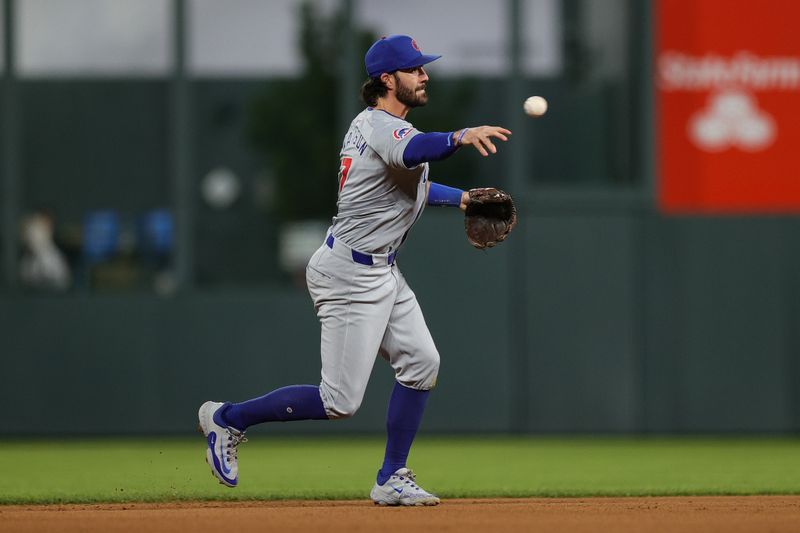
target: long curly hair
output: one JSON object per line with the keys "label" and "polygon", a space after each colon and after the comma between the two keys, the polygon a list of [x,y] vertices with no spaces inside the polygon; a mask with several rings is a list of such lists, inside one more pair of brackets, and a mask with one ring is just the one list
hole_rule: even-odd
{"label": "long curly hair", "polygon": [[379,77],[377,78],[368,78],[362,85],[360,91],[360,97],[363,102],[369,106],[376,106],[379,98],[384,97],[387,93],[388,89]]}

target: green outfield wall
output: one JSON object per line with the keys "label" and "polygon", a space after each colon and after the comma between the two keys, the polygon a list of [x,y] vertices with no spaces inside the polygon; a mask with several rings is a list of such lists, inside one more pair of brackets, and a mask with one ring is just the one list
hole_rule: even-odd
{"label": "green outfield wall", "polygon": [[[398,261],[420,301],[442,357],[440,380],[423,427],[430,432],[791,432],[800,429],[800,384],[798,318],[800,257],[799,220],[784,218],[663,218],[637,202],[540,197],[520,209],[526,242],[509,242],[485,253],[468,247],[456,213],[432,210],[420,221]],[[206,291],[163,298],[145,294],[94,294],[61,296],[7,295],[0,300],[0,348],[5,370],[0,400],[6,407],[1,434],[178,433],[193,430],[196,407],[205,399],[242,400],[290,383],[315,383],[319,380],[318,325],[305,291],[285,286],[272,289]],[[351,420],[325,424],[310,422],[274,425],[270,430],[285,432],[381,431],[392,378],[388,365],[378,359],[362,410]],[[508,337],[513,298],[526,300],[526,374],[521,376],[514,363],[519,355]],[[525,295],[508,273],[514,245],[524,248],[528,272]],[[526,420],[518,421],[512,415],[523,402],[527,407]]]}

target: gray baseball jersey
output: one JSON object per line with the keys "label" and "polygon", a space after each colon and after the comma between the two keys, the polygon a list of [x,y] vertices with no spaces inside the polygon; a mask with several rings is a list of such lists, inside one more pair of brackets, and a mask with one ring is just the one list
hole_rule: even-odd
{"label": "gray baseball jersey", "polygon": [[322,374],[320,394],[328,416],[333,419],[351,416],[360,406],[376,358],[379,354],[392,365],[397,381],[410,388],[428,390],[436,384],[439,366],[439,356],[415,296],[394,261],[396,251],[426,205],[428,164],[424,163],[409,169],[404,165],[402,155],[410,139],[420,133],[407,121],[382,111],[367,108],[354,119],[344,139],[341,153],[338,210],[326,240],[310,259],[306,272],[307,285],[321,324],[321,346]]}
{"label": "gray baseball jersey", "polygon": [[338,212],[333,221],[332,230],[334,235],[355,249],[368,253],[387,253],[397,250],[405,235],[424,209],[428,176],[428,162],[409,169],[403,163],[403,153],[409,141],[420,133],[408,122],[384,111],[367,108],[353,120],[343,142],[340,162]]}

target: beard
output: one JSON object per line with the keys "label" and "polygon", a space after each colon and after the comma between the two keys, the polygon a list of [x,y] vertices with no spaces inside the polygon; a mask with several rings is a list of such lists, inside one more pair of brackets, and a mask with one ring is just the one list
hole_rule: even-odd
{"label": "beard", "polygon": [[404,85],[397,74],[394,74],[395,81],[397,86],[396,95],[397,100],[404,105],[410,108],[425,106],[428,100],[428,97],[424,85],[420,87],[415,91],[408,86]]}

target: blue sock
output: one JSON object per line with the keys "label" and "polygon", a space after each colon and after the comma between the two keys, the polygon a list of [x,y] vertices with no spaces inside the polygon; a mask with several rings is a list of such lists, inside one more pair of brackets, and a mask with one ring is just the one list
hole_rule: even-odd
{"label": "blue sock", "polygon": [[429,392],[408,388],[396,382],[389,403],[387,418],[387,441],[384,462],[377,476],[377,483],[382,486],[395,471],[406,466],[406,461],[412,444],[421,422]]}
{"label": "blue sock", "polygon": [[253,425],[264,422],[306,420],[312,419],[317,420],[328,419],[320,395],[319,387],[312,385],[292,385],[275,390],[263,396],[240,403],[231,403],[226,405],[215,414],[215,421],[221,425],[226,425],[242,431]]}

